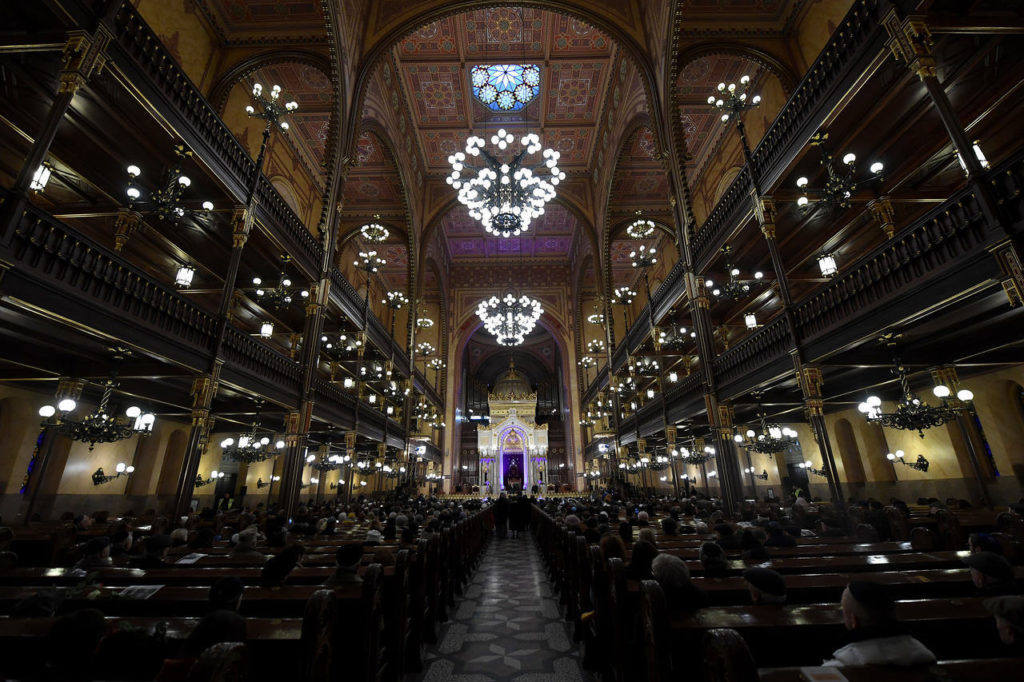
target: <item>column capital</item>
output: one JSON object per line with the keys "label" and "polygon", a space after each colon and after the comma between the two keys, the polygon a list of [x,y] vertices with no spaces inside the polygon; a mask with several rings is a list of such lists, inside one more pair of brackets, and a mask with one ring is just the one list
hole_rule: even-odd
{"label": "column capital", "polygon": [[58,400],[69,398],[79,401],[86,382],[81,379],[65,377],[60,377],[55,395]]}
{"label": "column capital", "polygon": [[867,206],[872,216],[889,239],[893,238],[896,226],[895,223],[895,210],[888,196],[883,196],[868,202]]}
{"label": "column capital", "polygon": [[253,219],[253,213],[248,207],[242,206],[235,206],[232,211],[231,219],[232,233],[232,242],[233,248],[241,248],[245,246],[249,234],[251,230]]}
{"label": "column capital", "polygon": [[704,276],[695,275],[688,283],[692,285],[692,290],[690,293],[690,299],[697,302],[698,307],[708,310],[710,307],[710,302]]}
{"label": "column capital", "polygon": [[932,51],[934,44],[929,28],[921,16],[900,17],[894,7],[882,21],[889,35],[887,44],[897,61],[902,61],[923,80],[936,77],[936,63]]}
{"label": "column capital", "polygon": [[58,94],[75,94],[94,73],[100,73],[107,60],[105,52],[112,36],[105,26],[101,25],[94,34],[81,30],[70,31],[61,56],[61,69],[59,79]]}
{"label": "column capital", "polygon": [[115,243],[114,248],[116,252],[121,252],[128,242],[131,236],[136,230],[141,222],[142,216],[139,212],[126,208],[119,208],[118,213],[114,225],[114,237]]}
{"label": "column capital", "polygon": [[193,399],[193,412],[197,409],[209,409],[213,398],[217,391],[218,377],[212,373],[196,377],[193,381],[190,393]]}
{"label": "column capital", "polygon": [[1021,262],[1020,255],[1013,243],[1008,240],[991,249],[1005,277],[1000,281],[1011,306],[1014,307],[1024,304],[1024,269]]}

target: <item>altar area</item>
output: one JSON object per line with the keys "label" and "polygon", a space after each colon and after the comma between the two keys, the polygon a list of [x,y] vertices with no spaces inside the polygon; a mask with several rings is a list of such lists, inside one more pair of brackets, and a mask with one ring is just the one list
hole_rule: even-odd
{"label": "altar area", "polygon": [[535,484],[543,495],[546,490],[548,435],[548,425],[536,425],[537,393],[532,390],[524,375],[516,370],[511,359],[509,368],[495,383],[494,389],[488,396],[490,423],[486,426],[481,425],[477,427],[478,473],[479,496],[484,497],[506,492],[524,491],[529,493]]}

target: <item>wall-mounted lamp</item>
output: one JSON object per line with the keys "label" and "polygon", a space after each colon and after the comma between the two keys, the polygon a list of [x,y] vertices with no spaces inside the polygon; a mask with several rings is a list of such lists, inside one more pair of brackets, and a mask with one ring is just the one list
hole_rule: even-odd
{"label": "wall-mounted lamp", "polygon": [[110,482],[122,476],[126,476],[131,474],[135,471],[135,466],[126,465],[122,462],[116,465],[116,476],[105,475],[102,467],[98,468],[92,476],[93,484],[97,486]]}

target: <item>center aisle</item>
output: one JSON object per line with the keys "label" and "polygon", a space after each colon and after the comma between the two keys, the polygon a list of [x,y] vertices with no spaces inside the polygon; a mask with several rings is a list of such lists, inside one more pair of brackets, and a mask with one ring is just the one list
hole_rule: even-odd
{"label": "center aisle", "polygon": [[451,621],[442,627],[437,645],[428,647],[424,660],[424,673],[417,679],[423,682],[483,682],[503,680],[526,682],[581,682],[596,679],[581,668],[580,648],[572,640],[571,624],[564,621],[532,536],[523,532],[519,538],[492,539],[471,582],[456,603]]}

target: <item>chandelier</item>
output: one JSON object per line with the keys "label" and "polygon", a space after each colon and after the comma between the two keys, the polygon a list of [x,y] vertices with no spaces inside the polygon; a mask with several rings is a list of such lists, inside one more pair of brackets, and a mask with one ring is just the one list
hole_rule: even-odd
{"label": "chandelier", "polygon": [[655,247],[648,248],[644,245],[640,245],[639,249],[630,252],[631,264],[633,268],[645,269],[650,267],[657,262],[656,251]]}
{"label": "chandelier", "polygon": [[445,366],[444,362],[439,358],[433,358],[428,364],[427,362],[427,367],[437,372],[444,368]]}
{"label": "chandelier", "polygon": [[[531,133],[521,137],[517,148],[515,135],[501,128],[490,139],[491,145],[498,150],[494,153],[484,148],[486,140],[472,134],[467,140],[465,150],[449,156],[448,161],[453,170],[445,181],[458,190],[458,200],[468,208],[470,215],[480,221],[488,232],[505,238],[519,235],[528,228],[531,220],[543,214],[545,204],[555,197],[555,186],[565,178],[565,173],[557,167],[560,152],[547,148],[543,149],[538,135]],[[543,160],[535,163],[529,162],[539,151]],[[548,172],[547,178],[542,178],[539,173]]]}
{"label": "chandelier", "polygon": [[587,343],[586,348],[588,353],[595,355],[600,354],[604,349],[604,341],[600,339],[593,339]]}
{"label": "chandelier", "polygon": [[718,96],[713,95],[709,96],[707,102],[723,112],[721,119],[724,124],[741,112],[758,106],[761,100],[760,96],[756,95],[748,100],[747,89],[751,80],[747,74],[740,79],[739,87],[734,83],[727,84],[719,83],[717,87]]}
{"label": "chandelier", "polygon": [[425,317],[418,317],[416,320],[416,326],[421,329],[427,329],[433,327],[434,322],[431,318],[423,316]]}
{"label": "chandelier", "polygon": [[249,431],[238,436],[237,441],[231,437],[225,438],[221,443],[224,456],[239,462],[252,463],[265,461],[277,455],[285,448],[286,444],[283,440],[278,440],[272,444],[270,436],[259,436],[260,422],[260,410],[262,406],[262,401],[257,401],[256,413]]}
{"label": "chandelier", "polygon": [[821,152],[821,165],[826,169],[827,177],[823,188],[808,188],[808,177],[799,177],[796,183],[804,195],[797,199],[797,205],[804,210],[810,209],[810,201],[808,191],[818,195],[818,201],[823,203],[831,210],[848,208],[851,204],[851,199],[859,185],[870,182],[881,182],[884,165],[876,161],[870,165],[870,175],[859,180],[855,179],[856,154],[848,153],[841,159],[845,168],[837,170],[833,163],[833,157],[825,150],[824,143],[828,138],[828,134],[820,132],[811,137],[810,144],[819,148]]}
{"label": "chandelier", "polygon": [[380,218],[380,214],[375,214],[372,221],[360,227],[360,232],[363,238],[370,242],[377,243],[382,243],[387,239],[390,233],[386,227],[379,223]]}
{"label": "chandelier", "polygon": [[69,415],[78,407],[76,401],[71,398],[65,398],[59,401],[57,405],[43,405],[37,413],[43,418],[42,427],[51,427],[58,433],[74,441],[89,443],[89,451],[93,450],[96,443],[110,443],[127,439],[137,434],[144,437],[151,433],[156,417],[151,413],[142,411],[140,407],[133,405],[126,409],[123,417],[112,414],[109,410],[109,404],[113,391],[119,384],[117,380],[117,366],[128,351],[118,351],[114,358],[115,363],[105,383],[100,402],[95,412],[78,420]]}
{"label": "chandelier", "polygon": [[[162,186],[149,193],[148,203],[153,204],[155,214],[161,219],[168,219],[175,221],[189,214],[209,213],[215,207],[211,201],[202,202],[202,212],[186,208],[182,201],[183,194],[191,184],[191,179],[182,172],[182,160],[193,155],[182,143],[173,147],[177,160],[175,167],[169,171]],[[134,164],[127,166],[129,182],[126,192],[129,208],[134,208],[135,203],[142,197],[143,190],[135,181],[141,174],[140,168]]]}
{"label": "chandelier", "polygon": [[603,325],[604,321],[604,315],[599,313],[592,313],[586,318],[588,323],[596,325]]}
{"label": "chandelier", "polygon": [[355,267],[369,274],[375,273],[386,264],[386,261],[378,256],[376,250],[371,250],[366,252],[359,252],[359,258],[353,262]]}
{"label": "chandelier", "polygon": [[631,239],[642,240],[649,238],[654,232],[655,228],[655,224],[652,220],[642,217],[642,211],[636,210],[636,219],[627,226],[626,232]]}
{"label": "chandelier", "polygon": [[303,299],[308,298],[309,291],[293,285],[292,281],[284,270],[291,259],[287,254],[281,257],[282,269],[277,284],[271,288],[264,287],[262,277],[253,277],[252,281],[258,301],[262,304],[266,304],[276,309],[280,309],[286,307],[292,303],[295,292]]}
{"label": "chandelier", "polygon": [[319,455],[310,453],[306,458],[306,463],[313,468],[321,472],[336,470],[351,461],[351,456],[347,454],[343,455],[335,454],[329,454],[329,449]]}
{"label": "chandelier", "polygon": [[955,419],[966,403],[973,401],[974,393],[967,389],[961,389],[957,392],[955,400],[950,398],[952,392],[950,388],[941,384],[933,387],[933,394],[941,400],[941,406],[933,407],[923,402],[910,388],[906,368],[900,361],[898,357],[894,357],[895,365],[891,370],[899,379],[902,396],[897,403],[893,412],[886,413],[882,411],[882,401],[878,396],[872,395],[859,405],[858,409],[865,417],[868,422],[895,429],[917,431],[920,437],[924,438],[923,430],[943,425]]}
{"label": "chandelier", "polygon": [[763,278],[763,272],[756,271],[753,276],[753,281],[740,279],[740,270],[727,260],[731,251],[731,247],[725,246],[721,252],[726,255],[727,261],[726,267],[728,274],[728,281],[716,287],[711,278],[705,281],[706,286],[714,296],[721,298],[728,298],[734,300],[739,300],[745,297],[749,292],[752,284],[761,282]]}
{"label": "chandelier", "polygon": [[637,295],[636,291],[627,286],[614,288],[612,301],[615,303],[621,305],[627,306],[631,304]]}
{"label": "chandelier", "polygon": [[423,356],[429,356],[433,355],[436,351],[435,347],[431,343],[424,341],[417,344],[416,349],[417,354]]}
{"label": "chandelier", "polygon": [[352,351],[357,349],[361,342],[355,339],[350,345],[348,334],[340,333],[324,333],[321,337],[321,344],[323,352],[333,359],[338,360],[344,357]]}
{"label": "chandelier", "polygon": [[629,362],[627,366],[629,373],[641,376],[655,376],[659,373],[660,366],[657,360],[645,356],[636,359]]}
{"label": "chandelier", "polygon": [[507,291],[502,298],[494,296],[480,303],[477,309],[477,314],[483,322],[488,332],[495,336],[498,344],[508,346],[520,345],[524,342],[525,336],[533,330],[543,310],[539,301],[524,294],[517,298],[513,293]]}
{"label": "chandelier", "polygon": [[716,453],[714,446],[704,446],[702,450],[698,450],[695,438],[690,438],[690,447],[682,447],[672,450],[671,455],[678,458],[684,463],[690,465],[700,465],[714,459]]}
{"label": "chandelier", "polygon": [[751,451],[770,456],[777,452],[782,452],[797,442],[797,433],[788,427],[768,423],[759,401],[758,406],[758,414],[760,425],[760,434],[751,429],[746,430],[746,440],[739,434],[734,435],[734,441]]}
{"label": "chandelier", "polygon": [[578,362],[579,366],[585,369],[595,366],[597,362],[595,358],[589,355],[584,355]]}

